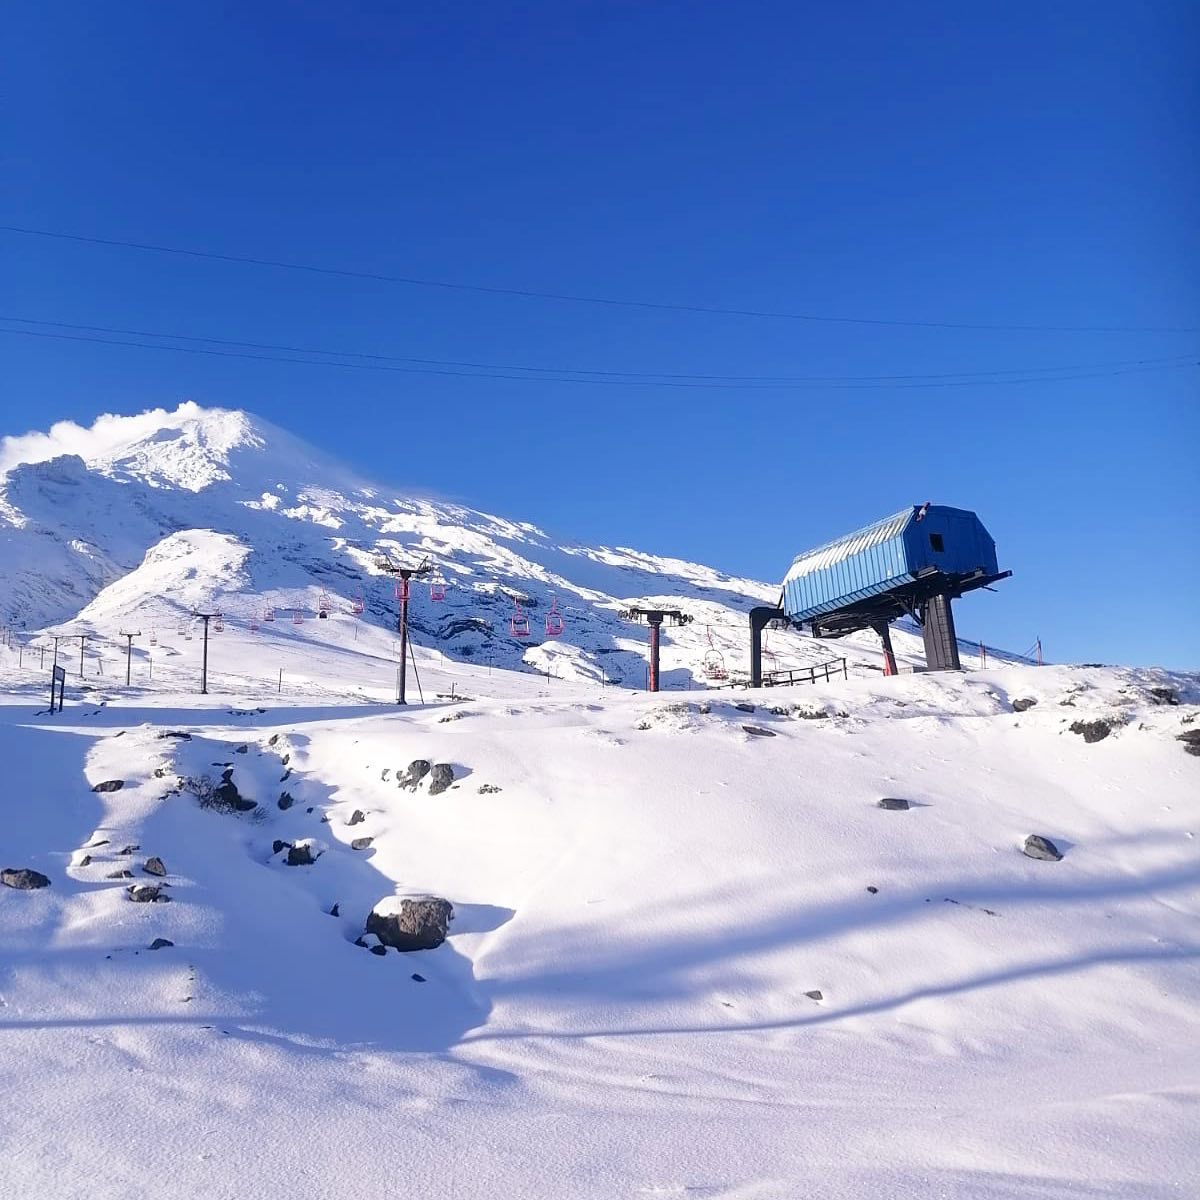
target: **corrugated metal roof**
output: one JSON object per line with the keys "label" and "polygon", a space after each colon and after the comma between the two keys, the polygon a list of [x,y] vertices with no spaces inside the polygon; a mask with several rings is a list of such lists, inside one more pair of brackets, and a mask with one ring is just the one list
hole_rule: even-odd
{"label": "corrugated metal roof", "polygon": [[913,517],[915,506],[910,506],[905,509],[878,522],[797,556],[785,577],[785,583],[830,566],[866,549],[892,539],[900,534]]}

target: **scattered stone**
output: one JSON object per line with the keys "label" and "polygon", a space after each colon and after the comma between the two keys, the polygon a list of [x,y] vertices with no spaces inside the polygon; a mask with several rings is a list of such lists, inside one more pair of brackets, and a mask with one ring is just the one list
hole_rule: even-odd
{"label": "scattered stone", "polygon": [[499,793],[503,790],[497,785],[486,783],[480,785],[477,790],[478,794],[495,794]]}
{"label": "scattered stone", "polygon": [[241,795],[232,778],[233,770],[230,766],[223,770],[221,782],[212,790],[211,806],[227,811],[247,812],[253,810],[256,806],[256,802]]}
{"label": "scattered stone", "polygon": [[326,914],[336,918],[340,916],[340,904],[335,902]]}
{"label": "scattered stone", "polygon": [[166,948],[174,947],[174,943],[168,939],[160,937],[155,939],[147,949],[154,951]]}
{"label": "scattered stone", "polygon": [[105,838],[93,841],[88,843],[86,848],[91,849],[110,844],[110,840]]}
{"label": "scattered stone", "polygon": [[398,786],[405,789],[415,791],[419,783],[432,770],[432,765],[428,760],[418,759],[411,762],[405,772],[397,775]]}
{"label": "scattered stone", "polygon": [[272,747],[276,745],[279,739],[279,733],[271,734],[267,744]]}
{"label": "scattered stone", "polygon": [[452,764],[438,763],[433,766],[430,776],[429,793],[432,796],[440,794],[449,788],[455,778]]}
{"label": "scattered stone", "polygon": [[239,754],[244,754],[248,752],[248,744],[242,744],[234,748],[234,753]]}
{"label": "scattered stone", "polygon": [[290,762],[290,753],[284,753],[281,757],[280,761],[282,765],[287,766]]}
{"label": "scattered stone", "polygon": [[743,731],[752,736],[759,737],[776,737],[775,732],[762,727],[751,725],[742,725]]}
{"label": "scattered stone", "polygon": [[161,885],[139,884],[133,884],[126,888],[128,899],[133,902],[140,903],[169,902],[171,897],[163,891]]}
{"label": "scattered stone", "polygon": [[327,812],[320,817],[320,823],[331,823],[331,817]]}
{"label": "scattered stone", "polygon": [[91,790],[95,793],[105,793],[114,792],[121,789],[124,785],[124,780],[115,779],[101,782],[93,786]]}
{"label": "scattered stone", "polygon": [[50,879],[45,875],[35,870],[27,868],[7,868],[0,871],[0,882],[5,886],[18,890],[34,890],[50,886]]}
{"label": "scattered stone", "polygon": [[375,934],[383,944],[404,951],[431,949],[442,944],[447,936],[449,923],[453,918],[453,908],[447,900],[431,896],[392,896],[378,902],[368,916],[366,923],[366,932]]}
{"label": "scattered stone", "polygon": [[756,707],[754,704],[746,702],[737,702],[733,705],[736,710],[748,713],[752,713],[756,711]]}
{"label": "scattered stone", "polygon": [[313,805],[306,808],[306,814],[311,814],[315,811]]}
{"label": "scattered stone", "polygon": [[1026,838],[1023,848],[1023,852],[1026,856],[1034,859],[1052,861],[1060,861],[1063,856],[1055,844],[1047,838],[1040,835],[1030,835]]}
{"label": "scattered stone", "polygon": [[141,849],[140,845],[134,844],[123,847],[118,853],[119,856],[129,856]]}
{"label": "scattered stone", "polygon": [[80,868],[89,866],[92,862],[92,856],[88,854],[84,854],[80,861],[75,865]]}
{"label": "scattered stone", "polygon": [[362,851],[370,848],[375,838],[367,836],[353,839],[351,843],[351,848],[356,851]]}
{"label": "scattered stone", "polygon": [[391,773],[391,768],[386,767],[382,769],[381,776],[381,782],[387,782],[388,778]]}
{"label": "scattered stone", "polygon": [[164,863],[160,857],[156,856],[152,856],[146,860],[142,868],[144,873],[154,876],[161,877],[165,877],[168,873]]}
{"label": "scattered stone", "polygon": [[126,869],[120,869],[110,873],[105,876],[106,879],[129,879],[133,878],[132,872]]}
{"label": "scattered stone", "polygon": [[286,782],[290,777],[292,773],[290,766],[284,772],[281,776],[279,782]]}
{"label": "scattered stone", "polygon": [[1147,690],[1155,703],[1173,706],[1178,706],[1180,702],[1179,694],[1175,689],[1167,687],[1152,687]]}
{"label": "scattered stone", "polygon": [[415,972],[411,975],[411,979],[416,982],[421,983],[426,982],[426,978],[420,974]]}
{"label": "scattered stone", "polygon": [[822,1001],[824,997],[822,991],[814,989],[804,993],[807,997],[815,1001]]}
{"label": "scattered stone", "polygon": [[904,811],[910,809],[910,804],[908,800],[903,798],[889,797],[883,797],[878,802],[878,807],[885,810],[894,811]]}
{"label": "scattered stone", "polygon": [[289,846],[286,861],[288,866],[312,865],[322,852],[318,849],[314,855],[314,848],[311,843],[303,842]]}
{"label": "scattered stone", "polygon": [[288,810],[294,803],[294,799],[290,792],[284,790],[280,794],[277,801],[277,805],[280,810]]}
{"label": "scattered stone", "polygon": [[353,826],[365,822],[365,814],[360,809],[355,809],[345,823],[349,826]]}
{"label": "scattered stone", "polygon": [[1180,734],[1176,735],[1176,740],[1182,743],[1186,753],[1195,756],[1200,756],[1200,729],[1187,730]]}
{"label": "scattered stone", "polygon": [[1075,721],[1069,727],[1071,732],[1082,735],[1086,744],[1090,744],[1098,742],[1106,738],[1112,731],[1115,723],[1104,719],[1098,719],[1091,721]]}
{"label": "scattered stone", "polygon": [[1015,712],[1022,713],[1037,705],[1037,699],[1028,697],[1026,698],[1019,698],[1012,701],[1012,707]]}
{"label": "scattered stone", "polygon": [[866,889],[871,895],[877,894],[879,890],[877,886],[872,885],[868,885]]}
{"label": "scattered stone", "polygon": [[386,955],[387,947],[381,943],[379,938],[375,935],[371,933],[366,933],[355,940],[355,945],[363,948],[367,948],[372,953],[379,956]]}
{"label": "scattered stone", "polygon": [[160,740],[167,739],[191,740],[192,736],[190,733],[176,730],[161,731],[158,736]]}

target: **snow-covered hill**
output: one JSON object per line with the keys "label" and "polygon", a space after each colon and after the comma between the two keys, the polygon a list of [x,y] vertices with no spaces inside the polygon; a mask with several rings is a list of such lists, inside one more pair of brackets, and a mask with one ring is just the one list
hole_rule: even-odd
{"label": "snow-covered hill", "polygon": [[[410,498],[359,478],[349,469],[257,417],[185,403],[175,410],[99,419],[90,429],[60,424],[47,433],[6,439],[0,452],[0,616],[15,630],[90,634],[96,671],[123,646],[120,630],[141,630],[143,651],[152,637],[177,656],[195,660],[190,614],[197,607],[223,610],[227,624],[277,648],[281,667],[304,648],[355,640],[389,655],[396,606],[391,583],[375,566],[380,554],[411,564],[427,558],[445,585],[445,600],[435,601],[427,584],[414,585],[411,625],[418,650],[428,657],[639,687],[645,684],[645,635],[618,616],[632,601],[684,608],[695,622],[664,638],[663,686],[689,686],[704,681],[706,658],[735,677],[748,671],[747,609],[778,599],[778,585],[733,577],[712,568],[628,549],[561,544],[536,527],[435,500]],[[859,672],[880,670],[879,646],[871,634],[821,643],[790,631],[768,634],[767,666],[799,666],[847,655]],[[898,631],[896,641],[902,660],[922,662],[919,639]],[[561,638],[546,638],[546,614],[556,605],[566,624]],[[529,638],[512,636],[517,603],[529,621]],[[316,620],[323,593],[330,599],[330,620]]]}
{"label": "snow-covered hill", "polygon": [[[317,647],[282,697],[261,681],[263,642],[237,642],[243,688],[217,697],[71,681],[65,714],[40,713],[43,676],[0,647],[0,865],[42,872],[50,885],[30,892],[0,886],[0,1190],[6,1195],[119,1200],[151,1190],[187,1200],[384,1197],[448,1200],[598,1200],[645,1196],[954,1200],[1165,1200],[1195,1195],[1200,1175],[1200,761],[1186,751],[1200,729],[1200,680],[1157,672],[1018,667],[956,675],[838,680],[802,690],[649,696],[455,662],[426,664],[427,706],[408,710],[355,695],[365,658],[354,642]],[[414,892],[446,897],[455,909],[448,940],[437,949],[377,955],[357,944],[372,905]],[[455,782],[442,794],[396,784],[418,758],[449,765]],[[209,799],[223,777],[254,811],[220,811]],[[1021,853],[1028,834],[1051,838],[1062,860],[1034,860]],[[170,903],[132,901],[133,885],[160,887]],[[290,847],[310,847],[311,865],[289,865]],[[227,582],[237,585],[242,560],[229,549]]]}

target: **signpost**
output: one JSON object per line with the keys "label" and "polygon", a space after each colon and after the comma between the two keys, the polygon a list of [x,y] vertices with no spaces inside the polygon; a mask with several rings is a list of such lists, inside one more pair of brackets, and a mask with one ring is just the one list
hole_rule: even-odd
{"label": "signpost", "polygon": [[[63,711],[66,672],[65,668],[56,664],[52,668],[52,676],[50,710],[51,714]],[[57,710],[56,707],[56,688],[57,690]]]}

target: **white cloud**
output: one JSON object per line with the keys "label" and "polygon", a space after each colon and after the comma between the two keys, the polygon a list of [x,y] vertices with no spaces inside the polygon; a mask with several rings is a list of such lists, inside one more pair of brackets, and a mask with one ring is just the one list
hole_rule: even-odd
{"label": "white cloud", "polygon": [[101,414],[89,428],[70,421],[61,421],[53,425],[48,433],[34,432],[0,439],[0,476],[18,465],[46,461],[62,455],[77,455],[89,462],[113,454],[163,428],[176,428],[186,421],[199,416],[205,411],[193,401],[185,401],[172,412],[160,408],[129,416]]}

